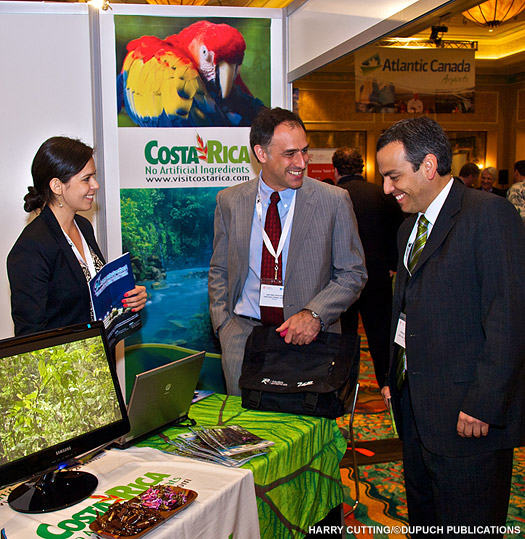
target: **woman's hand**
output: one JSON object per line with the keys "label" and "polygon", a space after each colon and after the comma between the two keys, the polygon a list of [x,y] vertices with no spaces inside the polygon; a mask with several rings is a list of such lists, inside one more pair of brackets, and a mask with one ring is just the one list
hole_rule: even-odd
{"label": "woman's hand", "polygon": [[125,293],[122,301],[124,308],[131,308],[133,312],[137,312],[144,308],[147,300],[147,295],[146,288],[140,285],[136,285],[135,288]]}

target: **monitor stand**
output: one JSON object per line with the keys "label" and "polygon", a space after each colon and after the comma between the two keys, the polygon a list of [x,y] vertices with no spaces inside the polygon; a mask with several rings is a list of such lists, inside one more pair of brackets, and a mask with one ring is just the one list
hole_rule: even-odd
{"label": "monitor stand", "polygon": [[97,477],[87,472],[69,471],[54,471],[32,479],[20,485],[11,492],[8,498],[9,506],[16,511],[24,513],[44,513],[59,510],[73,505],[83,500],[91,495],[98,485]]}

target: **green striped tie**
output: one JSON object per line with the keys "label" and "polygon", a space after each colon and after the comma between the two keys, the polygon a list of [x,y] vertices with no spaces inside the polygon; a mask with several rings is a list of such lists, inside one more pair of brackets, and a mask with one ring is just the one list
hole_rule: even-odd
{"label": "green striped tie", "polygon": [[420,255],[425,245],[427,238],[427,230],[429,222],[424,215],[421,215],[418,222],[417,235],[410,254],[408,264],[408,269],[411,275],[416,265]]}
{"label": "green striped tie", "polygon": [[[427,234],[429,222],[424,215],[421,215],[418,222],[417,235],[409,256],[408,267],[411,276],[421,253],[422,252],[427,240]],[[396,372],[397,389],[401,389],[405,378],[406,370],[406,357],[405,348],[400,348],[398,352],[398,360]]]}

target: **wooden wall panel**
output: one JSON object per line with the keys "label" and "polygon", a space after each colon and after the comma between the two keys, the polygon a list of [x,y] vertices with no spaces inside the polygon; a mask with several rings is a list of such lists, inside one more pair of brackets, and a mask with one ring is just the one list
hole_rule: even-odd
{"label": "wooden wall panel", "polygon": [[525,122],[525,88],[522,88],[518,90],[517,95],[517,121],[520,122]]}

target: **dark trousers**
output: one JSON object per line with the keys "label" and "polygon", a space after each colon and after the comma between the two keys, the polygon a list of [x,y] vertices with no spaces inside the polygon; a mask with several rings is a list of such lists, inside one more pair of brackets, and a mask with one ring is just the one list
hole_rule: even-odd
{"label": "dark trousers", "polygon": [[403,432],[403,458],[409,521],[410,526],[437,526],[443,528],[443,533],[439,535],[424,532],[411,535],[412,538],[429,537],[484,537],[497,538],[503,535],[496,533],[475,533],[479,526],[505,526],[509,500],[512,474],[513,448],[491,451],[466,457],[446,457],[430,453],[422,444],[415,424],[408,383],[402,390],[401,405]]}
{"label": "dark trousers", "polygon": [[358,317],[360,313],[368,341],[369,350],[372,357],[376,379],[380,388],[384,385],[388,372],[390,348],[390,331],[392,311],[392,282],[387,273],[383,276],[371,275],[358,300],[345,312],[341,316],[341,325],[342,333],[357,334],[358,326]]}

